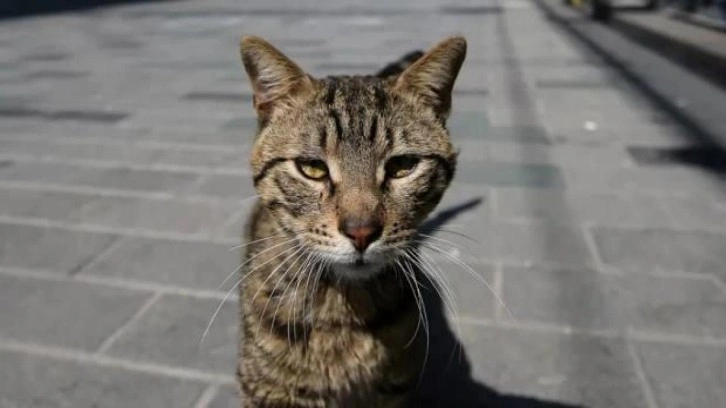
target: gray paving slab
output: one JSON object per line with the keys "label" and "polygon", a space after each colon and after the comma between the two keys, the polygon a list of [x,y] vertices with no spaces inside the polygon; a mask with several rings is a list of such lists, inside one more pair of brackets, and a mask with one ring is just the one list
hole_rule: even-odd
{"label": "gray paving slab", "polygon": [[132,292],[73,282],[60,282],[31,279],[14,276],[0,276],[0,306],[3,311],[0,315],[0,338],[30,343],[87,350],[93,352],[122,325],[130,319],[150,296],[148,293]]}
{"label": "gray paving slab", "polygon": [[548,189],[533,189],[501,188],[494,191],[496,213],[496,217],[520,219],[544,219],[556,222],[586,222],[609,225],[646,226],[659,226],[670,225],[671,221],[670,214],[663,206],[661,200],[646,196],[629,195],[572,193]]}
{"label": "gray paving slab", "polygon": [[181,367],[191,367],[205,371],[223,374],[234,373],[237,349],[235,341],[238,337],[238,326],[237,322],[238,308],[235,302],[225,301],[205,337],[205,330],[222,301],[214,299],[198,299],[169,295],[163,297],[151,307],[141,319],[131,326],[111,346],[107,353],[116,357],[143,362],[151,362],[163,365]]}
{"label": "gray paving slab", "polygon": [[591,231],[600,256],[605,263],[628,270],[663,270],[708,273],[714,273],[724,278],[724,257],[726,257],[726,235],[696,231],[680,231],[650,228],[646,229],[620,229],[604,227],[596,227]]}
{"label": "gray paving slab", "polygon": [[208,175],[199,184],[187,191],[188,194],[199,194],[225,198],[244,199],[257,195],[252,185],[252,181],[249,175]]}
{"label": "gray paving slab", "polygon": [[149,200],[141,198],[121,197],[108,198],[104,197],[83,208],[71,217],[75,220],[85,224],[98,225],[111,228],[156,230],[173,233],[196,234],[211,234],[224,227],[227,219],[237,207],[231,202],[194,201],[178,199],[174,200]]}
{"label": "gray paving slab", "polygon": [[683,407],[713,407],[726,405],[726,393],[721,380],[726,374],[726,353],[722,347],[645,343],[637,344],[637,353],[642,362],[643,368],[652,387],[657,405],[664,408]]}
{"label": "gray paving slab", "polygon": [[221,388],[216,397],[212,400],[208,406],[208,408],[238,408],[239,404],[239,398],[238,393],[235,388],[229,387]]}
{"label": "gray paving slab", "polygon": [[604,274],[588,269],[561,269],[505,267],[502,274],[503,300],[517,319],[523,321],[551,323],[581,328],[623,332],[629,329],[670,334],[719,337],[726,335],[726,295],[712,280],[682,277],[669,278],[626,274],[620,275]]}
{"label": "gray paving slab", "polygon": [[16,224],[0,223],[0,266],[12,268],[40,269],[63,274],[68,274],[75,271],[84,264],[92,260],[114,242],[118,237],[111,234],[101,234],[71,231],[59,228],[48,228]]}
{"label": "gray paving slab", "polygon": [[[220,290],[230,286],[238,277],[233,273],[240,262],[239,251],[228,244],[216,244],[203,242],[177,241],[166,239],[156,239],[127,237],[114,249],[100,260],[83,269],[80,275],[102,276],[131,281],[158,283],[195,289]],[[222,285],[229,275],[233,275],[226,286]]]}
{"label": "gray paving slab", "polygon": [[[462,324],[460,337],[466,351],[465,361],[471,366],[471,377],[477,384],[479,394],[487,395],[492,389],[504,396],[494,400],[493,406],[513,406],[521,405],[565,407],[579,406],[594,407],[648,407],[634,366],[624,341],[547,333],[535,333]],[[445,383],[444,377],[456,378],[456,356],[450,366],[440,373],[442,387]],[[441,403],[456,404],[456,396],[440,395]]]}
{"label": "gray paving slab", "polygon": [[[442,5],[433,0],[414,2],[331,2],[302,3],[216,0],[136,3],[93,11],[3,20],[0,29],[0,278],[0,387],[0,406],[238,407],[234,387],[212,383],[233,378],[237,324],[235,300],[227,301],[204,343],[198,343],[226,288],[216,289],[238,263],[239,252],[226,250],[239,240],[255,193],[250,181],[249,154],[257,128],[249,85],[237,58],[240,34],[265,36],[315,74],[370,72],[410,50],[424,48],[448,34],[459,33],[469,38],[469,55],[454,90],[454,111],[447,125],[461,152],[457,177],[430,221],[433,231],[426,254],[436,261],[457,299],[462,329],[455,338],[440,304],[428,308],[434,327],[430,362],[451,363],[455,340],[460,338],[469,368],[427,372],[419,406],[636,407],[723,406],[723,386],[718,380],[724,338],[725,191],[722,179],[716,170],[685,161],[651,162],[633,152],[692,146],[713,123],[683,124],[682,115],[713,120],[709,115],[691,115],[696,106],[721,106],[722,92],[633,44],[624,45],[603,27],[573,16],[577,30],[599,33],[600,44],[620,49],[596,52],[550,21],[535,2],[490,0]],[[626,76],[629,68],[653,73],[642,81],[669,85],[658,90],[681,109],[670,110]],[[605,53],[625,50],[631,65],[614,68]],[[509,319],[493,293],[500,295],[516,319]],[[456,262],[466,262],[485,282],[479,281]],[[106,340],[102,354],[91,354]],[[138,310],[151,295],[155,301]]]}
{"label": "gray paving slab", "polygon": [[178,380],[160,376],[128,371],[116,368],[97,367],[66,361],[56,361],[41,357],[3,351],[0,351],[0,405],[9,408],[34,407],[43,408],[52,408],[64,406],[82,408],[104,407],[115,408],[129,407],[192,408],[204,389],[204,384],[185,380]]}
{"label": "gray paving slab", "polygon": [[0,188],[0,214],[7,217],[22,217],[55,220],[63,220],[68,219],[73,212],[95,200],[98,196],[87,194],[79,194],[62,192],[46,191],[37,191],[18,189],[4,189]]}

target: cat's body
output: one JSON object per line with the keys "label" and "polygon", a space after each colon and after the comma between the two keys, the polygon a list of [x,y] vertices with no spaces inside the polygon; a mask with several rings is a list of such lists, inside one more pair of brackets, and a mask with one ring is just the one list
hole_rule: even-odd
{"label": "cat's body", "polygon": [[260,120],[260,131],[253,150],[252,165],[260,199],[249,221],[240,288],[241,326],[238,372],[243,407],[405,407],[418,380],[424,358],[422,345],[416,338],[421,329],[417,288],[416,228],[437,204],[454,174],[456,157],[444,125],[450,106],[451,89],[465,54],[465,40],[452,37],[424,56],[409,54],[403,64],[412,66],[400,74],[393,65],[384,68],[381,77],[335,77],[319,80],[304,74],[297,66],[264,41],[254,37],[243,39],[242,56],[255,93],[255,104]]}

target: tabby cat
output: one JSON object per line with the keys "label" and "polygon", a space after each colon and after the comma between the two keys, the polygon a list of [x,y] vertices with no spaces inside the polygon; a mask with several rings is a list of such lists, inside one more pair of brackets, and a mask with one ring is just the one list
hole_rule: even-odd
{"label": "tabby cat", "polygon": [[446,38],[427,53],[410,53],[398,64],[389,65],[376,76],[340,76],[317,79],[309,75],[269,43],[257,37],[244,37],[241,42],[242,62],[251,82],[260,127],[252,151],[253,182],[260,196],[247,226],[247,246],[240,283],[241,335],[237,375],[244,407],[405,407],[418,382],[424,360],[419,317],[420,296],[416,289],[417,227],[436,206],[454,175],[457,158],[445,126],[451,106],[452,87],[466,55],[466,41],[460,37]]}

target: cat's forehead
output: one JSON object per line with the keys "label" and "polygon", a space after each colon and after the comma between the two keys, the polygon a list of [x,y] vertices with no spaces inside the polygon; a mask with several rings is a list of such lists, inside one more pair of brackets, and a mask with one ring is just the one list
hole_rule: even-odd
{"label": "cat's forehead", "polygon": [[351,77],[330,77],[318,80],[314,94],[309,96],[293,110],[283,114],[265,131],[270,137],[265,138],[266,151],[272,154],[282,149],[289,149],[288,155],[300,154],[299,149],[326,157],[337,156],[345,160],[352,158],[359,162],[375,162],[399,150],[419,148],[426,151],[449,150],[448,135],[432,113],[424,109],[418,110],[416,106],[392,91],[390,82],[375,77],[355,76]]}

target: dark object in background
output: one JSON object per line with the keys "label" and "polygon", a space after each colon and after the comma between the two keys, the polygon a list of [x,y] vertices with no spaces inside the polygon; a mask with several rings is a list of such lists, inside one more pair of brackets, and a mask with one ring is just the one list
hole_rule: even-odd
{"label": "dark object in background", "polygon": [[612,17],[613,7],[610,0],[591,0],[591,16],[594,20],[606,22]]}
{"label": "dark object in background", "polygon": [[0,19],[33,15],[38,14],[45,14],[94,8],[119,4],[147,2],[151,0],[2,0],[0,3]]}

